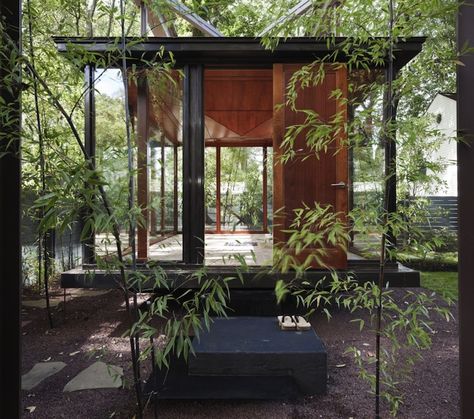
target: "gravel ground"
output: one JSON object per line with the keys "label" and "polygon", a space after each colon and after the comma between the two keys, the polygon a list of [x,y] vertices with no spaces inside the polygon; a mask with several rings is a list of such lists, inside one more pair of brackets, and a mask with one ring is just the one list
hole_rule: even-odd
{"label": "gravel ground", "polygon": [[[79,418],[83,419],[102,418],[132,418],[134,414],[134,392],[130,385],[131,376],[129,343],[127,338],[122,337],[127,328],[127,318],[121,293],[115,290],[101,296],[74,298],[54,309],[55,329],[49,330],[44,308],[23,308],[23,321],[30,321],[23,328],[23,373],[27,372],[37,361],[63,361],[68,365],[60,372],[44,381],[31,391],[22,391],[25,418]],[[322,315],[315,315],[311,322],[326,344],[328,351],[328,367],[329,377],[327,394],[293,401],[160,401],[159,408],[159,418],[373,418],[374,402],[366,384],[358,377],[358,371],[351,357],[344,352],[348,346],[355,346],[365,352],[374,352],[374,336],[367,330],[359,331],[358,324],[349,322],[354,316],[342,311],[333,311],[333,317],[329,323]],[[458,348],[457,321],[447,322],[435,316],[433,330],[433,347],[424,353],[424,358],[413,367],[412,378],[404,381],[401,386],[406,395],[398,417],[418,419],[446,419],[459,417]],[[79,372],[97,360],[124,367],[126,381],[124,389],[91,390],[69,393],[62,393],[63,386]],[[143,378],[149,374],[149,362],[143,366]],[[144,414],[146,418],[154,417],[149,407]],[[396,298],[403,298],[403,290],[398,290]],[[383,417],[390,417],[384,405]],[[453,307],[453,314],[457,319],[457,308]]]}

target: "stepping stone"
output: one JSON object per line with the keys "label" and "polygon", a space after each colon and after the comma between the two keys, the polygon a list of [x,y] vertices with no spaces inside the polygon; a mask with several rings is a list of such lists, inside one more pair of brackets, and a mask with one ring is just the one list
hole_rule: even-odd
{"label": "stepping stone", "polygon": [[31,390],[47,378],[55,374],[63,369],[67,364],[63,362],[43,362],[35,364],[31,370],[27,373],[22,376],[22,389],[27,391]]}
{"label": "stepping stone", "polygon": [[74,298],[81,297],[94,297],[104,295],[110,292],[110,289],[101,290],[93,289],[72,289],[69,293],[70,297]]}
{"label": "stepping stone", "polygon": [[108,388],[120,388],[122,384],[123,369],[120,367],[105,364],[104,362],[98,361],[81,372],[75,377],[67,383],[62,392],[70,392],[82,390]]}

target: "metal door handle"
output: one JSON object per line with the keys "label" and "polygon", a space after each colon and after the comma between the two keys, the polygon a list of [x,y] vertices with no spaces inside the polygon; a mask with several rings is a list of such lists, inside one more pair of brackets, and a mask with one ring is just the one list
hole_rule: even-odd
{"label": "metal door handle", "polygon": [[346,187],[346,183],[342,181],[340,182],[331,184],[332,187],[340,188],[344,188]]}

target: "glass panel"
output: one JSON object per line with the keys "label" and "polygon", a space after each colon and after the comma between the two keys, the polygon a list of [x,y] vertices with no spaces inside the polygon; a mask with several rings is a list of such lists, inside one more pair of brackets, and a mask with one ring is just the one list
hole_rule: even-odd
{"label": "glass panel", "polygon": [[150,112],[150,167],[151,203],[152,207],[150,225],[150,256],[152,260],[167,261],[182,261],[182,239],[181,235],[182,211],[182,89],[178,73],[173,72],[176,83],[172,83],[158,72],[149,72],[148,76],[151,107]]}
{"label": "glass panel", "polygon": [[164,230],[168,232],[177,230],[177,226],[175,226],[175,211],[178,211],[175,207],[175,183],[179,180],[174,176],[178,174],[175,171],[175,157],[174,153],[175,147],[171,144],[167,144],[164,149],[165,180],[164,207]]}
{"label": "glass panel", "polygon": [[[117,69],[111,69],[97,68],[94,75],[96,92],[95,96],[96,112],[96,161],[97,167],[102,173],[106,182],[105,188],[110,202],[121,227],[121,237],[124,248],[128,246],[129,241],[128,224],[128,175],[127,142],[125,120],[124,88],[121,71]],[[96,231],[96,237],[97,255],[115,254],[116,248],[110,227]]]}
{"label": "glass panel", "polygon": [[273,147],[267,147],[267,165],[266,163],[267,171],[267,220],[268,232],[272,232],[273,214]]}
{"label": "glass panel", "polygon": [[162,171],[161,148],[161,144],[155,140],[149,141],[150,147],[150,223],[150,235],[154,236],[161,233],[161,185]]}
{"label": "glass panel", "polygon": [[[151,174],[150,178],[151,210],[150,234],[155,235],[162,235],[171,232],[177,231],[175,209],[175,183],[179,182],[175,170],[175,146],[164,138],[164,143],[155,141],[150,142],[150,169]],[[178,152],[178,147],[176,147],[176,152]]]}
{"label": "glass panel", "polygon": [[215,147],[206,147],[205,152],[205,227],[206,231],[217,231],[216,194],[216,190],[217,186],[216,181],[216,161],[217,153]]}
{"label": "glass panel", "polygon": [[223,147],[221,150],[221,229],[224,231],[263,231],[263,151],[262,147]]}

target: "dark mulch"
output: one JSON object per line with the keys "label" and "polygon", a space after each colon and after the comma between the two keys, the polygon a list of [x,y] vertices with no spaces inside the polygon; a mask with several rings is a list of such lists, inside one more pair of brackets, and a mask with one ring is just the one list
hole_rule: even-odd
{"label": "dark mulch", "polygon": [[[30,392],[23,391],[24,418],[130,418],[134,416],[134,393],[128,382],[128,388],[62,393],[63,386],[80,371],[98,359],[124,368],[126,378],[131,379],[130,356],[128,338],[121,337],[127,328],[127,318],[120,291],[113,291],[105,295],[93,297],[76,298],[54,309],[55,329],[48,330],[45,309],[23,308],[23,320],[32,321],[23,328],[23,372],[27,372],[35,363],[46,360],[67,362],[67,366],[62,371],[46,380]],[[347,346],[354,346],[364,351],[374,351],[374,336],[367,330],[359,332],[358,325],[349,321],[354,317],[343,311],[335,311],[329,323],[324,316],[315,316],[313,323],[317,332],[326,343],[329,355],[329,377],[327,394],[293,401],[161,401],[159,407],[159,418],[374,418],[373,410],[374,402],[365,383],[358,378],[358,371],[349,355],[344,353]],[[448,322],[434,316],[433,348],[424,353],[424,359],[414,366],[412,379],[401,383],[405,394],[404,403],[398,416],[402,418],[441,418],[446,419],[459,417],[458,350],[457,321]],[[149,373],[148,363],[144,367],[143,377]],[[34,413],[29,413],[25,408],[35,406]],[[152,417],[152,409],[148,409],[145,417]],[[453,307],[453,314],[457,319],[457,308]],[[403,291],[396,291],[401,299]],[[382,417],[389,417],[385,409]]]}

